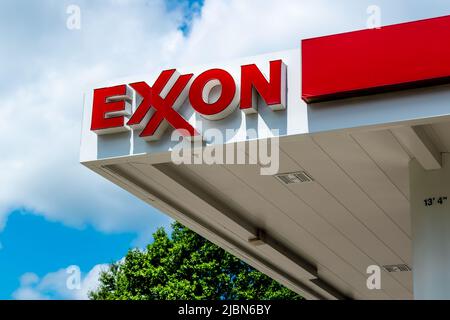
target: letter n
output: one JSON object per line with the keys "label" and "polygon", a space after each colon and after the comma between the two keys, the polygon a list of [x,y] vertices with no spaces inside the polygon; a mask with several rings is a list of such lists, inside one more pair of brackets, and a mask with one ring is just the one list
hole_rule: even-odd
{"label": "letter n", "polygon": [[240,109],[246,113],[253,113],[257,112],[257,108],[258,102],[257,95],[264,100],[268,107],[275,111],[276,110],[282,110],[286,108],[287,80],[286,82],[287,72],[287,66],[280,60],[270,61],[270,73],[269,80],[265,77],[258,67],[254,64],[241,66],[241,81],[240,104]]}

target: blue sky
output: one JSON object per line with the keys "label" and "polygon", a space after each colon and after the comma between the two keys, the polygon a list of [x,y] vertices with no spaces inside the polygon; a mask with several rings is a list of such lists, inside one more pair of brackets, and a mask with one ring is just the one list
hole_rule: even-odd
{"label": "blue sky", "polygon": [[96,231],[92,226],[86,226],[80,229],[67,227],[58,222],[51,222],[40,216],[34,215],[30,212],[15,211],[9,216],[7,226],[0,236],[2,247],[0,251],[0,274],[2,275],[0,284],[0,299],[9,299],[14,291],[20,286],[20,277],[31,270],[40,277],[44,276],[51,270],[57,270],[72,265],[78,265],[82,271],[88,271],[99,262],[113,262],[121,259],[132,246],[132,242],[136,235],[132,233],[113,233],[107,234]]}
{"label": "blue sky", "polygon": [[[367,8],[376,4],[380,9],[382,25],[402,22],[450,14],[449,0],[341,0],[206,0],[202,1],[162,0],[42,0],[38,1],[5,0],[0,2],[0,112],[0,299],[49,298],[84,299],[89,288],[95,287],[99,271],[107,263],[121,259],[130,247],[142,247],[151,241],[151,235],[159,226],[168,227],[171,222],[169,218],[80,165],[78,160],[83,91],[91,89],[94,83],[129,75],[157,71],[169,66],[200,64],[298,47],[300,39],[365,28],[368,17]],[[67,266],[76,265],[81,269],[82,287],[74,291],[66,290]],[[67,7],[75,4],[81,11],[80,29],[67,28]]]}

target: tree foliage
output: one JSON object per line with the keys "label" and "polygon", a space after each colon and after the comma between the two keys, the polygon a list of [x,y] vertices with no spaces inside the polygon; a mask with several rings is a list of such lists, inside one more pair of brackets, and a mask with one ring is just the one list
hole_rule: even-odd
{"label": "tree foliage", "polygon": [[129,251],[124,259],[109,266],[108,270],[101,273],[98,288],[89,294],[91,299],[104,300],[130,299],[135,300],[182,299],[190,300],[245,299],[302,299],[298,295],[278,283],[177,222],[172,224],[173,231],[170,238],[162,227],[153,234],[154,242],[148,245],[145,250],[134,249]]}

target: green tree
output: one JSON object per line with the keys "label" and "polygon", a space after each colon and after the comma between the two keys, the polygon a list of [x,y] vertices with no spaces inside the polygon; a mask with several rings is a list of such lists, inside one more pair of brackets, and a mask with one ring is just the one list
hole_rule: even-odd
{"label": "green tree", "polygon": [[97,300],[125,299],[142,300],[181,299],[192,300],[209,299],[213,300],[222,299],[232,300],[237,299],[301,299],[301,297],[278,283],[177,222],[172,224],[173,231],[170,238],[162,227],[153,234],[154,242],[147,246],[146,250],[131,249],[122,261],[111,264],[107,270],[101,273],[98,288],[90,294],[90,298]]}

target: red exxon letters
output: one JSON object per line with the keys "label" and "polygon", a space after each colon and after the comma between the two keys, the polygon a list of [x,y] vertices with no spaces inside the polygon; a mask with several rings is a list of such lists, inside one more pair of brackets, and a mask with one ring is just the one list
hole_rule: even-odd
{"label": "red exxon letters", "polygon": [[[177,111],[189,96],[189,102],[193,109],[207,120],[220,120],[227,116],[239,106],[240,110],[248,114],[257,112],[257,96],[263,99],[267,106],[275,111],[286,109],[287,67],[281,60],[270,61],[270,72],[268,80],[255,64],[241,66],[240,89],[236,86],[236,81],[230,73],[222,69],[208,69],[196,77],[192,74],[186,74],[180,75],[175,69],[162,71],[151,87],[145,81],[96,89],[94,90],[91,123],[91,130],[99,134],[105,134],[129,130],[141,130],[140,137],[148,141],[157,140],[169,125],[177,130],[192,137],[199,136],[199,132]],[[222,87],[217,101],[209,102],[209,95],[212,89],[217,86]],[[141,97],[139,105],[132,107],[131,90]]]}

